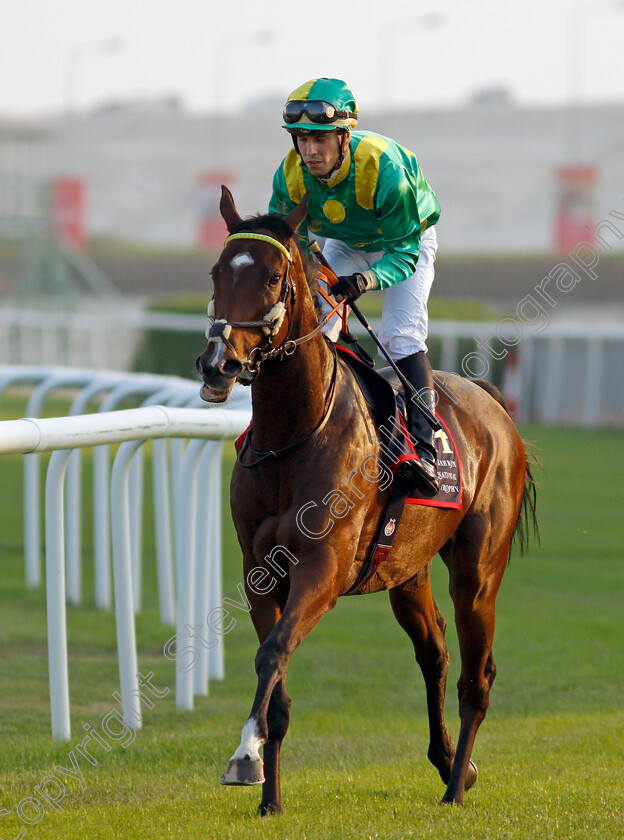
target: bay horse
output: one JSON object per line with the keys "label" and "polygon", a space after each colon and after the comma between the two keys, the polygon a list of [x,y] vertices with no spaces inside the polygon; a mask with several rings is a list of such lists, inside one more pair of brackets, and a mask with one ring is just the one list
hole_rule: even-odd
{"label": "bay horse", "polygon": [[[295,235],[306,214],[307,197],[285,217],[272,214],[242,220],[230,192],[223,186],[219,209],[230,234],[212,273],[215,297],[209,307],[208,346],[197,360],[204,400],[223,403],[241,374],[252,375],[252,437],[237,459],[231,482],[231,511],[244,559],[245,589],[259,643],[255,664],[258,681],[250,716],[243,727],[241,741],[221,781],[225,784],[263,784],[259,814],[281,813],[280,748],[288,728],[291,702],[284,687],[289,656],[357,579],[374,537],[389,491],[358,471],[364,460],[380,453],[374,417],[350,371],[320,331],[311,285]],[[390,555],[357,594],[388,590],[395,617],[410,638],[425,681],[430,733],[428,756],[447,787],[441,802],[463,804],[464,792],[476,782],[477,772],[471,756],[476,733],[486,714],[496,669],[492,653],[496,598],[507,563],[514,533],[523,545],[531,522],[536,529],[535,488],[524,445],[499,393],[491,385],[440,373],[447,385],[439,390],[437,411],[451,431],[462,457],[463,479],[461,510],[407,504]],[[460,730],[456,749],[444,722],[444,701],[449,657],[445,641],[446,622],[436,606],[430,587],[430,565],[438,552],[448,569],[461,657],[461,675],[458,682]]]}

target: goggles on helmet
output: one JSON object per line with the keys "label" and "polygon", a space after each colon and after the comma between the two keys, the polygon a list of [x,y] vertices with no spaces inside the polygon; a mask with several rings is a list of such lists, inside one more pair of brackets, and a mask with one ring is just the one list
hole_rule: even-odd
{"label": "goggles on helmet", "polygon": [[328,102],[319,100],[291,100],[284,105],[283,119],[286,124],[293,124],[299,121],[304,113],[307,115],[311,122],[321,124],[331,124],[337,120],[353,117],[352,113],[348,111],[338,111],[335,106]]}

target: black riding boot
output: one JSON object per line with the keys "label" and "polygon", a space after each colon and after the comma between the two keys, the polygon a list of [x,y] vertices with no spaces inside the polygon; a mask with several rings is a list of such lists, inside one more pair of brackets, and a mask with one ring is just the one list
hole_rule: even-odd
{"label": "black riding boot", "polygon": [[415,388],[417,394],[411,399],[406,395],[408,423],[408,430],[415,443],[415,448],[420,460],[405,461],[400,464],[395,474],[398,480],[411,490],[416,489],[426,496],[432,497],[438,493],[439,489],[436,460],[436,451],[434,443],[434,430],[419,409],[418,404],[421,400],[430,413],[435,415],[435,393],[433,389],[433,376],[430,364],[425,352],[421,351],[397,361],[398,368]]}

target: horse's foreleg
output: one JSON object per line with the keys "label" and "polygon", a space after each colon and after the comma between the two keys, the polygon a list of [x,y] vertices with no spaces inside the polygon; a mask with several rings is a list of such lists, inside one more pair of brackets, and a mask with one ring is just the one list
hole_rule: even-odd
{"label": "horse's foreleg", "polygon": [[268,736],[263,751],[265,778],[259,812],[262,816],[272,813],[281,813],[281,806],[280,762],[281,745],[287,731],[289,723],[291,702],[285,690],[285,680],[283,676],[273,690],[267,713]]}
{"label": "horse's foreleg", "polygon": [[430,736],[428,758],[438,771],[444,783],[448,783],[455,750],[444,720],[444,702],[449,658],[444,634],[446,622],[437,608],[430,589],[428,573],[423,571],[420,576],[390,591],[390,600],[395,616],[412,641],[416,657],[425,681],[426,689]]}
{"label": "horse's foreleg", "polygon": [[509,546],[490,556],[484,564],[470,563],[463,551],[451,567],[451,593],[455,606],[455,615],[462,665],[458,686],[460,722],[460,732],[448,786],[441,803],[463,804],[464,793],[476,780],[476,768],[471,759],[472,750],[477,732],[486,715],[489,704],[490,689],[496,674],[492,650],[495,621],[495,600],[507,561]]}
{"label": "horse's foreleg", "polygon": [[[264,744],[267,763],[267,775],[260,812],[264,814],[281,811],[279,791],[279,749],[288,725],[289,701],[282,687],[289,659],[295,649],[318,622],[324,613],[334,606],[338,595],[333,562],[326,557],[317,555],[304,565],[303,561],[291,575],[291,587],[285,607],[280,619],[259,647],[255,662],[258,684],[250,715],[243,728],[240,747],[235,752],[221,781],[225,784],[241,785],[258,784],[265,781],[259,749]],[[258,609],[263,608],[260,600]]]}
{"label": "horse's foreleg", "polygon": [[[220,779],[222,785],[252,785],[261,784],[265,781],[263,763],[259,750],[264,741],[259,732],[255,719],[251,716],[243,726],[240,745],[230,759],[227,769]],[[260,644],[264,643],[280,619],[283,606],[272,592],[260,595],[248,589],[246,593],[251,608],[250,613]]]}
{"label": "horse's foreleg", "polygon": [[[263,816],[273,813],[281,813],[280,756],[282,743],[289,725],[291,701],[285,690],[285,680],[283,676],[275,686],[271,694],[266,713],[266,739],[263,739],[258,721],[253,709],[249,718],[243,727],[240,746],[233,755],[221,780],[222,785],[251,785],[263,783],[262,799],[258,812]],[[258,749],[264,744],[262,758]]]}

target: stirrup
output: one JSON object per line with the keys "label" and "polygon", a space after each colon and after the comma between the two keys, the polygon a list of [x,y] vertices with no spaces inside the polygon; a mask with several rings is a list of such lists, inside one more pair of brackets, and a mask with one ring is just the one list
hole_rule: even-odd
{"label": "stirrup", "polygon": [[408,493],[414,490],[420,492],[423,496],[430,497],[436,496],[440,489],[439,481],[437,475],[437,471],[434,464],[428,461],[412,459],[400,463],[395,472],[395,479],[408,488]]}

